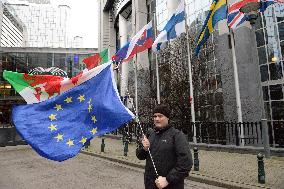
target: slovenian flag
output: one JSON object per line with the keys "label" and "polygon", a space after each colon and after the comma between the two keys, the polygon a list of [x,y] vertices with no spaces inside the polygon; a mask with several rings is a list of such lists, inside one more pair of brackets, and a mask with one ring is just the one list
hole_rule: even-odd
{"label": "slovenian flag", "polygon": [[153,41],[153,30],[152,21],[146,25],[133,37],[131,41],[126,44],[119,50],[117,52],[112,58],[113,61],[116,62],[126,62],[132,59],[134,56],[140,52],[142,52],[152,47]]}

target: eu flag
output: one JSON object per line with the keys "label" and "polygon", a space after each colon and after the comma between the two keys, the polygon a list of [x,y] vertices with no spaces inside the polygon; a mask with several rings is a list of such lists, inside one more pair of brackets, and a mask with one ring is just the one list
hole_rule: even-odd
{"label": "eu flag", "polygon": [[17,130],[21,135],[32,147],[40,155],[49,159],[57,161],[63,161],[78,154],[80,150],[86,141],[91,140],[94,136],[98,136],[114,130],[131,120],[134,116],[122,103],[119,97],[113,75],[112,65],[110,63],[102,65],[105,69],[100,69],[100,73],[90,73],[90,79],[79,85],[53,98],[40,103],[17,106],[12,109],[13,120]]}

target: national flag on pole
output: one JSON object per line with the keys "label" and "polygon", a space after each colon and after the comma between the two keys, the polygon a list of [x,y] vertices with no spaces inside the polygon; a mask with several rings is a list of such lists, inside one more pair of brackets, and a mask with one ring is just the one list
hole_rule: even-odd
{"label": "national flag on pole", "polygon": [[247,21],[247,18],[244,13],[243,13],[239,10],[245,5],[251,3],[260,3],[259,12],[264,12],[267,8],[269,6],[275,3],[283,3],[284,1],[282,0],[239,0],[228,7],[228,19],[227,17],[228,26],[233,29],[237,28],[240,25],[246,21]]}
{"label": "national flag on pole", "polygon": [[[90,70],[85,69],[76,76],[72,78],[64,78],[59,76],[47,75],[34,75],[30,74],[13,72],[9,71],[4,71],[3,76],[26,101],[29,104],[41,102],[54,97],[61,94],[66,91],[90,79]],[[93,73],[98,73],[104,68],[99,66],[93,69],[97,70]]]}
{"label": "national flag on pole", "polygon": [[197,46],[195,50],[195,54],[198,55],[201,48],[206,42],[210,35],[214,30],[215,25],[220,21],[227,18],[227,5],[226,0],[213,0],[213,1],[210,7],[210,10],[205,21],[198,38]]}
{"label": "national flag on pole", "polygon": [[234,3],[228,7],[228,13],[227,22],[229,27],[233,29],[237,27],[241,24],[245,22],[246,20],[245,14],[241,12],[240,13],[240,8],[244,6],[245,4],[253,2],[259,2],[259,0],[242,0]]}
{"label": "national flag on pole", "polygon": [[23,138],[37,153],[46,158],[57,161],[63,161],[73,157],[78,154],[85,142],[90,140],[94,137],[113,131],[122,125],[133,119],[134,115],[122,103],[119,96],[113,74],[112,63],[107,63],[89,71],[86,81],[67,91],[51,99],[35,104],[22,105],[13,107],[12,115],[13,121],[17,130]]}
{"label": "national flag on pole", "polygon": [[97,66],[105,63],[108,62],[108,49],[106,49],[101,52],[89,57],[84,59],[83,61],[86,65],[88,70],[89,70]]}
{"label": "national flag on pole", "polygon": [[148,49],[151,48],[151,47],[153,43],[153,30],[152,21],[146,25],[133,37],[131,41],[126,44],[119,50],[117,52],[112,58],[113,61],[118,62],[126,62],[132,59],[135,55]]}
{"label": "national flag on pole", "polygon": [[184,3],[182,0],[175,12],[171,17],[161,32],[157,37],[153,44],[152,49],[153,51],[157,53],[159,51],[163,48],[166,42],[176,38],[186,31],[185,26],[185,14]]}

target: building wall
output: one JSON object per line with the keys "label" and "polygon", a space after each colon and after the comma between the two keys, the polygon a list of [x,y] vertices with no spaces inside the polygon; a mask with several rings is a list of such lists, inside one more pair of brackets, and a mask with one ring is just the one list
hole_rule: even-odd
{"label": "building wall", "polygon": [[26,42],[26,34],[25,27],[23,24],[16,16],[13,9],[10,9],[12,8],[1,3],[0,8],[0,35],[0,42],[1,40],[0,46],[5,47],[19,47],[23,46]]}
{"label": "building wall", "polygon": [[109,11],[104,11],[104,7],[106,6],[107,0],[100,0],[98,1],[99,5],[98,13],[99,19],[99,50],[101,51],[104,49],[109,49],[109,56],[113,55],[116,51],[116,45],[115,47],[116,39],[116,34],[114,26],[114,15]]}
{"label": "building wall", "polygon": [[70,46],[70,40],[68,37],[68,33],[70,14],[70,7],[66,5],[60,5],[57,7],[52,6],[49,1],[33,1],[30,3],[24,1],[21,4],[13,3],[10,4],[15,10],[17,14],[26,26],[27,30],[28,38],[28,47],[54,47],[52,48],[60,47],[65,48]]}
{"label": "building wall", "polygon": [[[284,73],[282,57],[284,40],[283,34],[284,30],[283,7],[277,4],[269,7],[267,11],[259,17],[255,26],[251,27],[249,23],[244,24],[234,31],[234,36],[239,84],[243,121],[248,122],[259,121],[263,118],[275,120],[284,119],[284,86],[283,75]],[[187,22],[189,26],[189,32],[193,70],[194,90],[196,121],[238,121],[236,103],[236,99],[234,74],[232,58],[232,51],[230,47],[229,32],[226,24],[226,20],[220,22],[213,33],[210,37],[207,44],[201,51],[199,58],[195,57],[193,54],[196,44],[196,40],[206,17],[212,0],[185,0],[186,4]],[[169,14],[166,4],[166,0],[156,0],[156,5],[157,29],[162,29],[168,18]],[[136,18],[136,24],[144,25],[146,24],[145,9],[148,13],[149,10],[143,8],[142,1],[132,1],[132,11],[138,6],[140,10],[136,16],[132,15],[132,21]],[[145,66],[146,70],[153,70],[149,63],[149,67]],[[137,26],[133,26],[133,31],[137,32]],[[150,84],[155,77],[150,76]],[[157,59],[161,60],[165,57],[161,56]],[[231,0],[227,3],[232,3],[236,0]],[[186,55],[181,55],[186,61]],[[151,58],[152,64],[155,58]]]}

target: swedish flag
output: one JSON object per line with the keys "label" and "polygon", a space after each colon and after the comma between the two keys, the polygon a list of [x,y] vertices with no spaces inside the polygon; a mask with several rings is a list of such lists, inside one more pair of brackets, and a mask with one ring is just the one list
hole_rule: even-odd
{"label": "swedish flag", "polygon": [[227,4],[226,0],[213,0],[212,4],[211,4],[209,13],[205,21],[200,34],[198,38],[198,41],[197,46],[195,52],[197,56],[201,48],[205,43],[213,31],[215,26],[219,21],[227,18]]}

